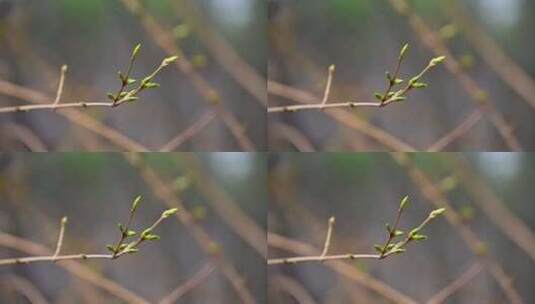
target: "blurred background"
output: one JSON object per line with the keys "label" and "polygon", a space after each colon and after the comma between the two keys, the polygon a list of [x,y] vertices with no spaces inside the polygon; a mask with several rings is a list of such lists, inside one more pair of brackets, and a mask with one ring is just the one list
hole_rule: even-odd
{"label": "blurred background", "polygon": [[[139,158],[128,156],[129,161],[119,154],[77,154],[47,153],[46,155],[28,154],[0,155],[0,259],[35,255],[11,248],[24,245],[22,240],[11,242],[7,234],[43,245],[50,249],[55,248],[60,220],[64,215],[69,217],[62,253],[106,253],[106,245],[118,241],[117,222],[126,222],[133,197],[143,194],[144,200],[138,208],[133,227],[140,229],[153,223],[165,209],[178,204],[172,200],[182,200],[183,207],[181,214],[188,214],[192,223],[184,224],[174,217],[165,221],[154,231],[162,237],[160,241],[143,244],[137,254],[125,256],[114,261],[104,260],[77,261],[92,273],[114,281],[152,303],[157,303],[176,288],[195,278],[198,271],[205,275],[179,299],[178,303],[243,303],[240,293],[248,293],[254,303],[265,303],[265,253],[252,244],[260,244],[265,251],[266,191],[266,161],[262,155],[235,153],[207,154],[146,154]],[[0,303],[30,303],[24,298],[38,292],[49,303],[124,303],[128,302],[63,269],[64,262],[0,267]],[[211,240],[201,246],[198,241],[199,229]],[[235,228],[248,221],[253,228],[243,232]],[[161,198],[162,193],[171,193],[172,201]],[[236,290],[227,278],[232,277],[241,291]],[[263,232],[244,239],[244,235],[251,235],[254,229]],[[147,184],[147,168],[153,172]],[[206,267],[216,268],[207,274]]]}
{"label": "blurred background", "polygon": [[[343,261],[342,266],[332,262],[268,266],[268,297],[270,303],[407,303],[398,298],[389,300],[372,286],[377,280],[411,298],[417,303],[443,303],[426,301],[462,275],[470,277],[444,303],[512,303],[497,283],[490,266],[499,264],[506,275],[499,276],[506,282],[510,282],[525,304],[534,302],[535,258],[533,229],[535,228],[534,189],[535,155],[527,153],[428,153],[404,154],[362,153],[355,154],[337,153],[307,154],[286,153],[271,156],[269,169],[270,203],[268,210],[268,242],[269,258],[319,254],[323,248],[328,218],[335,215],[336,221],[331,242],[330,254],[355,253],[374,253],[373,244],[383,244],[387,237],[385,223],[393,223],[401,198],[409,194],[410,202],[399,223],[405,231],[416,226],[427,217],[430,211],[445,205],[442,199],[436,204],[436,194],[432,199],[427,195],[438,191],[449,204],[445,215],[429,223],[424,230],[429,239],[420,243],[411,244],[403,254],[382,260]],[[477,239],[468,245],[464,238],[466,229],[472,230]],[[317,248],[307,254],[297,254],[308,246]]]}
{"label": "blurred background", "polygon": [[[13,90],[6,86],[5,81],[43,93],[53,99],[58,83],[60,67],[66,63],[69,67],[62,101],[107,101],[106,93],[117,91],[119,84],[116,72],[126,69],[133,47],[140,42],[143,46],[132,76],[139,78],[153,71],[170,52],[164,52],[161,45],[165,44],[167,50],[178,50],[190,62],[193,72],[201,76],[210,87],[197,87],[198,78],[175,67],[166,68],[156,79],[162,88],[142,93],[140,102],[115,108],[83,109],[83,113],[139,143],[149,150],[158,150],[172,139],[192,126],[201,125],[175,149],[189,151],[245,151],[222,121],[223,116],[234,116],[236,134],[242,132],[249,142],[249,150],[265,148],[265,80],[267,46],[266,35],[266,2],[261,0],[163,0],[153,1],[131,0],[58,0],[52,1],[0,0],[0,91],[0,107],[25,104],[30,101],[12,97]],[[0,114],[0,144],[3,150],[125,150],[52,111],[37,111],[32,113]],[[218,118],[209,118],[217,108],[209,98],[218,95],[228,115],[220,113]]]}
{"label": "blurred background", "polygon": [[[268,69],[269,106],[296,104],[297,99],[316,103],[322,98],[329,65],[336,65],[331,95],[331,101],[374,101],[373,93],[385,91],[385,70],[393,71],[402,44],[409,43],[410,48],[400,72],[405,79],[418,73],[434,56],[448,55],[449,62],[433,70],[424,77],[429,87],[410,94],[406,102],[383,108],[342,109],[342,114],[331,115],[333,111],[305,111],[294,113],[269,114],[269,144],[271,149],[281,151],[306,150],[394,150],[364,135],[363,129],[370,130],[366,122],[389,133],[394,137],[419,150],[431,148],[438,140],[463,123],[469,126],[451,142],[439,148],[449,151],[502,151],[514,149],[505,143],[493,124],[495,113],[499,113],[507,124],[504,133],[510,128],[522,148],[527,151],[535,148],[534,123],[535,97],[535,47],[531,40],[535,17],[535,2],[524,0],[474,0],[460,1],[392,0],[384,1],[362,0],[303,1],[289,0],[269,0],[269,39],[270,49]],[[485,108],[483,118],[476,118],[478,101],[488,101],[495,109]],[[473,78],[477,86],[465,77],[460,74]],[[455,73],[449,72],[448,63]],[[444,53],[445,46],[451,54]]]}

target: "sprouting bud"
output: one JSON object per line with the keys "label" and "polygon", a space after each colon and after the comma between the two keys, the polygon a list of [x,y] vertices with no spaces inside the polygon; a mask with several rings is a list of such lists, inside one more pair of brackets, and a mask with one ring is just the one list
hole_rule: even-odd
{"label": "sprouting bud", "polygon": [[142,196],[140,195],[138,196],[134,199],[134,200],[132,204],[131,211],[132,213],[135,212],[139,204],[142,200]]}
{"label": "sprouting bud", "polygon": [[391,233],[393,232],[391,227],[389,223],[386,223],[385,225],[388,232]]}
{"label": "sprouting bud", "polygon": [[402,248],[398,248],[394,249],[391,251],[393,255],[394,254],[398,254],[402,253],[406,251],[406,249]]}
{"label": "sprouting bud", "polygon": [[134,48],[132,52],[131,60],[134,60],[137,56],[139,52],[141,47],[141,43],[137,44]]}
{"label": "sprouting bud", "polygon": [[381,94],[377,92],[374,93],[375,98],[379,100],[379,101],[383,101],[384,96]]}
{"label": "sprouting bud", "polygon": [[61,223],[63,225],[65,225],[67,223],[68,219],[67,215],[66,217],[65,215],[63,218],[62,216]]}
{"label": "sprouting bud", "polygon": [[439,208],[441,209],[437,209],[431,212],[429,216],[431,218],[435,218],[435,217],[440,215],[444,213],[446,209],[444,208]]}
{"label": "sprouting bud", "polygon": [[126,250],[125,253],[131,254],[136,253],[140,250],[137,248],[130,248]]}
{"label": "sprouting bud", "polygon": [[403,79],[397,78],[394,80],[394,83],[395,85],[403,83]]}
{"label": "sprouting bud", "polygon": [[411,239],[417,241],[423,240],[427,239],[427,236],[419,234],[415,234],[411,236]]}
{"label": "sprouting bud", "polygon": [[125,228],[121,223],[118,223],[117,228],[118,226],[119,231],[122,233],[124,233],[126,229]]}
{"label": "sprouting bud", "polygon": [[443,62],[446,58],[446,56],[440,56],[435,58],[434,58],[430,61],[429,65],[432,67],[433,67]]}
{"label": "sprouting bud", "polygon": [[373,246],[374,248],[378,253],[382,253],[383,251],[383,247],[379,245],[376,244]]}
{"label": "sprouting bud", "polygon": [[153,82],[147,82],[143,84],[143,88],[149,89],[153,88],[157,88],[160,87],[160,84]]}
{"label": "sprouting bud", "polygon": [[401,49],[399,57],[400,61],[401,60],[404,58],[409,46],[407,42]]}
{"label": "sprouting bud", "polygon": [[167,66],[172,63],[176,61],[178,58],[178,56],[173,56],[171,57],[165,58],[162,62],[162,64],[160,64],[164,67]]}
{"label": "sprouting bud", "polygon": [[421,82],[414,82],[416,83],[412,83],[411,86],[412,87],[417,89],[421,88],[425,88],[429,85],[428,84]]}
{"label": "sprouting bud", "polygon": [[130,78],[127,80],[127,84],[130,85],[136,82],[136,80],[132,78]]}
{"label": "sprouting bud", "polygon": [[167,218],[177,213],[178,212],[178,208],[171,208],[173,209],[169,209],[163,212],[162,215],[163,218]]}
{"label": "sprouting bud", "polygon": [[329,218],[329,224],[332,225],[335,223],[335,217],[333,216]]}
{"label": "sprouting bud", "polygon": [[394,237],[400,236],[404,234],[404,232],[400,230],[396,230],[393,234]]}
{"label": "sprouting bud", "polygon": [[137,233],[136,232],[132,230],[128,230],[126,233],[127,238],[128,237],[135,236]]}
{"label": "sprouting bud", "polygon": [[116,97],[114,94],[108,92],[107,95],[108,99],[113,100],[111,101],[115,101]]}
{"label": "sprouting bud", "polygon": [[66,73],[68,69],[68,66],[66,65],[62,65],[61,70],[62,73]]}
{"label": "sprouting bud", "polygon": [[155,240],[160,240],[160,236],[153,234],[149,234],[151,233],[147,234],[142,238],[145,240],[150,240],[148,241]]}
{"label": "sprouting bud", "polygon": [[112,245],[106,245],[106,248],[110,251],[114,253],[116,252],[116,248]]}
{"label": "sprouting bud", "polygon": [[391,82],[393,81],[393,77],[391,76],[390,72],[386,71],[388,72],[385,72],[385,76],[387,80]]}
{"label": "sprouting bud", "polygon": [[329,66],[329,73],[334,73],[335,71],[335,65],[333,64]]}
{"label": "sprouting bud", "polygon": [[406,196],[401,200],[399,209],[402,210],[406,207],[409,200],[408,194],[407,196]]}

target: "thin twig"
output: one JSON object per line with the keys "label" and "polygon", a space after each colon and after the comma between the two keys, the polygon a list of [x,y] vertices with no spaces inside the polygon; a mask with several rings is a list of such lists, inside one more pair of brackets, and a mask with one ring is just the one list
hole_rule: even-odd
{"label": "thin twig", "polygon": [[[349,128],[356,130],[366,135],[392,150],[399,151],[415,151],[415,148],[392,135],[381,129],[369,123],[363,119],[351,113],[340,108],[324,112],[326,115],[330,116],[337,121],[345,125]],[[278,96],[304,104],[317,104],[321,102],[321,100],[308,92],[291,87],[268,79],[268,86],[267,84],[268,93],[273,95]]]}
{"label": "thin twig", "polygon": [[53,110],[65,108],[77,108],[100,107],[112,107],[115,105],[110,102],[73,102],[71,103],[54,104],[50,104],[34,105],[36,104],[7,107],[0,108],[0,113],[25,112],[33,111],[36,110],[51,109]]}
{"label": "thin twig", "polygon": [[68,67],[67,65],[63,65],[61,68],[60,74],[60,78],[56,95],[53,105],[55,106],[59,104],[61,97],[63,93],[63,90],[65,78]]}
{"label": "thin twig", "polygon": [[334,74],[335,70],[335,65],[330,65],[328,71],[328,76],[325,88],[324,93],[323,99],[321,105],[324,106],[327,102],[329,98],[330,94],[331,87]]}
{"label": "thin twig", "polygon": [[332,233],[335,222],[335,217],[331,217],[328,222],[328,228],[326,236],[323,250],[320,256],[323,257],[325,257],[330,247]]}
{"label": "thin twig", "polygon": [[65,230],[66,225],[67,221],[67,217],[63,217],[61,220],[60,225],[60,231],[58,237],[57,243],[55,251],[53,255],[54,258],[58,257],[62,247]]}
{"label": "thin twig", "polygon": [[295,112],[303,110],[323,109],[336,108],[344,108],[367,107],[380,107],[382,103],[376,102],[340,102],[336,103],[320,104],[296,105],[284,106],[268,107],[268,113],[287,112]]}

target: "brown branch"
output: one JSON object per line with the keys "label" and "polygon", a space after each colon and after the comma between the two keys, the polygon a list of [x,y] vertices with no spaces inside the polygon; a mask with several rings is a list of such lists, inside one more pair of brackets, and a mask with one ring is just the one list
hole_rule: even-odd
{"label": "brown branch", "polygon": [[138,18],[146,32],[148,32],[158,46],[169,55],[179,54],[181,59],[175,62],[175,66],[183,73],[190,78],[195,88],[207,103],[212,106],[217,114],[222,120],[243,150],[247,151],[255,151],[254,145],[245,133],[245,131],[235,115],[224,107],[221,100],[221,96],[215,88],[202,77],[177,45],[171,32],[160,25],[154,17],[147,13],[142,4],[139,0],[121,0],[121,2],[129,12]]}
{"label": "brown branch", "polygon": [[[290,143],[300,152],[314,152],[315,148],[308,138],[297,129],[289,125],[279,122],[269,122],[269,132],[268,137],[271,141],[272,137],[276,137],[287,140]],[[271,147],[272,151],[275,148]]]}
{"label": "brown branch", "polygon": [[180,16],[192,27],[200,41],[211,53],[215,59],[235,80],[239,84],[264,106],[267,104],[267,98],[265,85],[266,81],[265,77],[261,75],[243,59],[227,40],[214,30],[217,26],[208,22],[204,17],[201,10],[198,6],[197,1],[172,1],[170,5],[173,5],[174,11]]}
{"label": "brown branch", "polygon": [[15,138],[28,148],[31,152],[47,152],[47,147],[43,142],[32,130],[25,126],[14,123],[9,122],[4,124],[0,125],[0,129],[6,130],[5,134],[6,136]]}
{"label": "brown branch", "polygon": [[464,287],[473,279],[484,269],[483,265],[479,262],[475,262],[465,271],[456,279],[438,292],[429,299],[426,303],[429,304],[439,304],[444,302],[449,297],[459,290]]}
{"label": "brown branch", "polygon": [[182,160],[178,164],[186,171],[188,178],[191,179],[199,193],[200,193],[230,228],[258,253],[264,259],[267,255],[267,249],[265,245],[265,230],[261,227],[245,213],[228,193],[220,186],[215,178],[208,174],[204,173],[206,169],[203,166],[198,157],[193,154],[182,155]]}
{"label": "brown branch", "polygon": [[[74,260],[65,260],[58,263],[57,265],[74,275],[98,287],[107,291],[111,294],[129,303],[142,304],[149,304],[149,302],[138,295],[127,289],[115,282],[95,272],[90,268],[83,265]],[[52,254],[51,250],[39,244],[31,242],[27,240],[16,237],[6,233],[0,232],[0,245],[6,247],[29,254],[36,255],[43,255],[43,256]]]}
{"label": "brown branch", "polygon": [[162,304],[172,304],[177,302],[181,297],[201,284],[205,280],[206,280],[215,269],[215,266],[211,263],[207,263],[200,269],[184,283],[179,286],[166,296],[157,303]]}
{"label": "brown branch", "polygon": [[[340,260],[333,260],[325,264],[325,266],[345,277],[353,281],[358,283],[395,303],[406,304],[415,304],[419,302],[402,293],[394,289],[387,284],[374,278],[359,270],[355,267]],[[268,232],[267,240],[268,246],[280,249],[300,255],[305,256],[317,256],[321,251],[305,243],[287,238],[274,233]]]}
{"label": "brown branch", "polygon": [[0,108],[0,113],[25,112],[37,110],[49,109],[53,110],[67,108],[77,108],[100,107],[112,107],[115,105],[110,102],[73,102],[71,103],[53,104],[33,105],[35,104],[6,107]]}
{"label": "brown branch", "polygon": [[207,111],[201,115],[197,120],[186,129],[181,132],[172,139],[167,143],[162,146],[159,150],[161,152],[168,152],[172,151],[176,149],[185,142],[195,136],[209,125],[216,118],[216,114],[212,111]]}
{"label": "brown branch", "polygon": [[450,144],[467,133],[469,131],[484,117],[481,111],[476,109],[458,125],[453,129],[427,148],[426,151],[429,152],[437,152],[442,150]]}
{"label": "brown branch", "polygon": [[180,198],[176,196],[172,187],[166,182],[151,168],[145,164],[142,155],[134,153],[126,153],[122,156],[136,169],[143,180],[149,187],[160,201],[167,206],[177,207],[181,210],[175,216],[190,232],[201,249],[210,257],[214,264],[218,266],[222,273],[229,281],[241,300],[245,304],[254,304],[256,302],[250,292],[245,285],[245,281],[237,271],[235,267],[226,259],[221,248],[215,240],[194,220],[193,215],[189,212]]}
{"label": "brown branch", "polygon": [[298,282],[296,280],[286,276],[280,275],[269,276],[269,281],[268,286],[273,286],[277,288],[282,290],[290,295],[296,300],[298,304],[317,304],[307,290]]}
{"label": "brown branch", "polygon": [[409,25],[416,35],[421,41],[423,45],[430,49],[436,56],[445,55],[448,59],[445,63],[445,67],[456,79],[463,88],[470,96],[473,103],[483,111],[488,117],[509,148],[514,151],[520,151],[522,148],[517,138],[513,133],[513,129],[506,120],[503,115],[496,108],[488,95],[477,83],[474,79],[464,72],[459,63],[453,54],[442,41],[438,34],[431,30],[423,20],[411,10],[406,0],[389,0],[392,7],[402,16],[407,17]]}
{"label": "brown branch", "polygon": [[[394,151],[415,151],[416,149],[408,144],[398,139],[394,136],[379,128],[370,124],[361,118],[347,111],[340,109],[331,109],[325,111],[326,114],[349,128],[356,130],[372,138],[386,147]],[[274,81],[268,80],[268,93],[277,96],[283,97],[300,103],[307,104],[311,103],[315,104],[319,104],[321,100],[309,93],[301,90],[284,85]]]}
{"label": "brown branch", "polygon": [[462,27],[462,32],[469,42],[475,49],[494,72],[514,91],[526,101],[528,105],[535,109],[535,82],[531,76],[518,64],[509,56],[503,50],[495,40],[478,24],[474,20],[475,18],[468,16],[466,12],[458,6],[458,1],[451,1],[447,10],[450,16],[456,23]]}
{"label": "brown branch", "polygon": [[481,180],[481,177],[476,176],[471,165],[465,160],[458,157],[450,157],[450,164],[452,164],[455,176],[460,179],[460,184],[473,199],[473,201],[483,212],[499,229],[502,233],[520,248],[533,260],[535,260],[535,236],[531,229],[520,219],[515,215],[506,207],[506,203],[502,201],[491,187]]}
{"label": "brown branch", "polygon": [[440,208],[446,207],[448,211],[445,215],[446,219],[459,234],[467,246],[476,257],[485,257],[490,272],[503,290],[511,303],[519,304],[524,302],[512,284],[511,281],[500,264],[489,256],[488,248],[470,228],[461,221],[461,217],[453,207],[445,195],[433,182],[429,176],[415,166],[409,157],[406,153],[391,153],[392,157],[400,166],[406,170],[407,174],[413,182],[419,189],[428,202]]}
{"label": "brown branch", "polygon": [[[92,117],[74,109],[67,108],[57,112],[58,114],[63,116],[73,123],[100,135],[124,150],[135,151],[147,151],[148,149],[139,143],[127,137],[116,130],[105,125]],[[37,91],[30,89],[2,80],[0,80],[0,93],[36,104],[49,104],[53,103],[52,99],[45,95]]]}

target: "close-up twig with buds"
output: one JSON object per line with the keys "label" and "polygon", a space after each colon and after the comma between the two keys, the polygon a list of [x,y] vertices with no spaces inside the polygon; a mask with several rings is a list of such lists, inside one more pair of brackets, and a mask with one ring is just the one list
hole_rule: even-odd
{"label": "close-up twig with buds", "polygon": [[[131,207],[127,224],[124,226],[119,222],[118,227],[121,233],[119,240],[115,246],[111,245],[105,246],[112,254],[91,254],[83,253],[64,255],[60,255],[63,244],[67,221],[67,217],[62,218],[60,224],[60,230],[56,247],[54,253],[48,256],[35,256],[14,258],[4,259],[0,259],[0,266],[9,265],[26,264],[40,262],[53,262],[65,260],[70,260],[107,259],[116,259],[126,254],[132,254],[138,252],[141,244],[147,241],[154,241],[159,240],[159,236],[153,233],[154,229],[162,223],[166,219],[178,212],[178,208],[173,208],[163,211],[160,217],[150,226],[139,233],[131,228],[135,213],[142,199],[142,196],[137,196],[134,200]],[[126,239],[137,236],[138,238],[126,244]]]}
{"label": "close-up twig with buds", "polygon": [[[307,262],[322,262],[332,260],[378,259],[383,259],[393,255],[405,252],[408,244],[414,242],[425,240],[427,236],[420,234],[421,230],[432,220],[445,212],[446,208],[441,208],[431,211],[427,218],[417,226],[411,229],[407,234],[398,228],[401,216],[408,204],[409,198],[405,196],[400,203],[393,227],[386,223],[388,238],[384,245],[373,245],[377,253],[373,254],[346,253],[342,254],[328,254],[330,247],[332,235],[334,228],[335,218],[331,217],[328,222],[328,228],[322,253],[316,256],[303,256],[268,259],[268,265],[285,264],[293,264]],[[395,243],[393,241],[398,237],[406,234],[405,238]]]}

